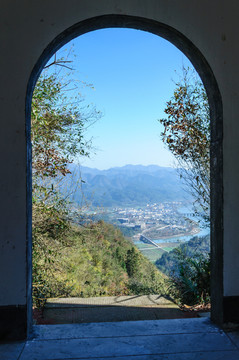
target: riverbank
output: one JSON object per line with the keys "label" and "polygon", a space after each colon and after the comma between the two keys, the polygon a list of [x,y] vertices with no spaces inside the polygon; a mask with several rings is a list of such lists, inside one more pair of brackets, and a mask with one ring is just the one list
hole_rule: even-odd
{"label": "riverbank", "polygon": [[193,228],[191,231],[184,233],[180,233],[176,235],[168,236],[162,236],[158,237],[155,239],[156,238],[152,238],[150,239],[156,242],[159,241],[164,240],[165,243],[165,240],[172,239],[184,237],[192,237],[200,233],[201,231],[201,230],[198,226],[197,228]]}

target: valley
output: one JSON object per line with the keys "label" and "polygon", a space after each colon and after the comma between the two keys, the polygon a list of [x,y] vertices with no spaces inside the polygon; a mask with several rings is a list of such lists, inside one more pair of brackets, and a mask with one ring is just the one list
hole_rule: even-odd
{"label": "valley", "polygon": [[178,201],[171,202],[166,202],[150,204],[146,204],[146,206],[133,207],[99,208],[91,208],[91,211],[87,210],[84,220],[87,223],[94,221],[104,220],[105,222],[110,223],[120,229],[122,233],[132,241],[147,258],[154,262],[165,252],[169,252],[174,248],[178,246],[200,232],[200,228],[196,221],[191,220],[188,213],[184,215],[179,212],[180,208],[185,207],[185,203]]}
{"label": "valley", "polygon": [[[80,184],[69,197],[72,202],[73,214],[81,212],[76,221],[79,225],[83,222],[87,223],[102,220],[117,227],[150,261],[154,263],[165,253],[169,252],[183,243],[190,240],[195,235],[203,236],[208,234],[210,230],[201,228],[192,215],[192,198],[183,188],[182,180],[178,175],[177,169],[171,168],[165,168],[154,165],[145,166],[141,165],[129,165],[103,170],[81,167],[71,163],[71,183]],[[69,183],[65,183],[64,194],[71,187]]]}

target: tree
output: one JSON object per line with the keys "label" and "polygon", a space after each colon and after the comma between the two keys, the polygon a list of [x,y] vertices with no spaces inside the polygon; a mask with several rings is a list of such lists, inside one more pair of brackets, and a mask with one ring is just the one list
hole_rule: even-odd
{"label": "tree", "polygon": [[127,251],[126,267],[129,277],[133,277],[139,270],[140,259],[140,255],[133,246],[132,248]]}
{"label": "tree", "polygon": [[[52,295],[50,289],[54,288],[64,292],[68,291],[67,285],[54,279],[54,272],[57,268],[57,264],[55,264],[56,254],[60,252],[65,243],[65,234],[69,226],[68,217],[68,208],[64,196],[59,190],[59,185],[64,178],[70,175],[69,164],[77,158],[89,156],[91,148],[91,141],[87,141],[85,134],[87,127],[99,119],[101,115],[93,106],[83,106],[83,98],[79,93],[75,94],[81,83],[73,78],[73,70],[65,65],[69,60],[55,60],[42,71],[34,90],[32,101],[31,124],[32,152],[33,214],[32,218],[33,230],[33,302],[38,305],[42,305],[46,296]],[[68,73],[54,70],[56,65],[67,68]],[[48,284],[51,278],[51,285]]]}
{"label": "tree", "polygon": [[[32,133],[33,165],[33,175],[37,177],[55,177],[60,174],[64,176],[70,171],[66,166],[74,160],[78,156],[89,156],[91,141],[87,142],[85,138],[85,131],[88,126],[100,118],[100,112],[88,106],[87,108],[79,107],[82,103],[82,98],[78,93],[74,98],[69,98],[67,92],[72,81],[67,79],[63,80],[57,76],[57,74],[51,74],[43,74],[39,78],[34,91],[32,101],[32,112],[31,117]],[[79,95],[79,99],[75,98]]]}
{"label": "tree", "polygon": [[210,198],[210,124],[209,105],[205,89],[199,78],[193,70],[183,68],[183,77],[176,83],[176,87],[173,95],[166,107],[164,111],[167,115],[167,119],[159,119],[160,123],[164,126],[164,130],[161,134],[162,139],[177,160],[179,173],[194,200],[194,210],[196,215],[200,215],[208,224],[209,220]]}
{"label": "tree", "polygon": [[[76,78],[74,78],[74,70],[68,67],[69,60],[61,59],[56,60],[56,55],[54,61],[48,64],[39,78],[33,93],[31,119],[32,156],[33,182],[33,200],[39,199],[47,201],[52,197],[55,198],[56,192],[56,186],[68,173],[70,175],[69,164],[80,157],[88,157],[92,146],[91,140],[86,141],[86,129],[101,117],[101,113],[91,105],[84,106],[84,100],[79,91],[80,85],[89,86],[93,85],[84,84]],[[59,72],[54,68],[60,66]]]}

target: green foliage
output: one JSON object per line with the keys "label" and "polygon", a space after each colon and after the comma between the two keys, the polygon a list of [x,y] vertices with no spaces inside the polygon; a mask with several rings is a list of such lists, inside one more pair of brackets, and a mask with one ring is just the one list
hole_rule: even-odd
{"label": "green foliage", "polygon": [[71,296],[87,297],[164,292],[164,276],[145,258],[139,252],[129,240],[125,239],[119,230],[101,221],[83,226],[72,225],[69,220],[70,211],[66,199],[62,197],[59,187],[63,182],[64,177],[69,176],[70,163],[78,156],[88,156],[91,149],[91,142],[86,141],[85,131],[88,126],[99,118],[100,114],[93,108],[82,108],[82,98],[74,99],[70,98],[72,81],[66,76],[60,78],[54,71],[46,72],[37,81],[32,100],[32,122],[33,184],[33,305],[41,308],[48,297]]}
{"label": "green foliage", "polygon": [[[145,287],[148,281],[152,289],[153,287],[152,281],[149,275],[155,271],[155,278],[154,282],[163,290],[163,277],[158,271],[153,264],[143,257],[136,247],[128,240],[124,237],[120,231],[112,225],[99,221],[99,222],[90,224],[85,227],[76,229],[75,245],[74,250],[74,267],[69,278],[74,284],[74,289],[72,295],[85,297],[94,296],[106,296],[117,295],[138,294],[132,287],[135,282],[141,283],[141,287]],[[72,263],[70,253],[66,258]]]}
{"label": "green foliage", "polygon": [[102,222],[98,222],[79,228],[75,227],[71,235],[74,245],[66,251],[65,262],[68,281],[72,288],[71,296],[78,296],[85,297],[111,295],[116,295],[127,292],[126,285],[127,275],[124,270],[124,252],[120,248],[125,246],[123,238],[119,232],[112,227],[108,227]]}
{"label": "green foliage", "polygon": [[[140,294],[165,293],[165,276],[159,272],[155,266],[141,254],[133,244],[122,235],[120,231],[113,226],[100,221],[83,226],[70,225],[61,233],[61,237],[50,246],[51,252],[46,254],[44,248],[42,257],[39,251],[36,260],[37,269],[35,278],[40,284],[36,287],[34,300],[36,305],[42,305],[47,298],[60,296],[64,297],[71,296],[85,297],[102,296],[110,296],[134,294]],[[43,239],[41,236],[40,247],[46,247],[49,251],[49,244],[52,240],[47,236]]]}
{"label": "green foliage", "polygon": [[[153,263],[155,263],[159,258],[161,256],[165,253],[165,251],[159,248],[155,248],[154,246],[154,249],[145,249],[141,250],[142,254],[147,258]],[[137,245],[137,246],[140,250],[139,245]],[[143,244],[144,246],[146,245],[144,244]]]}
{"label": "green foliage", "polygon": [[33,203],[33,214],[34,224],[32,232],[32,241],[33,245],[32,249],[33,265],[32,271],[33,293],[33,304],[38,307],[43,306],[46,298],[50,297],[57,294],[60,295],[63,290],[64,294],[69,293],[70,290],[64,278],[57,278],[56,273],[61,271],[60,257],[64,247],[71,245],[66,242],[65,235],[69,230],[69,225],[65,218],[64,212],[60,211],[53,207],[49,207],[42,202]]}
{"label": "green foliage", "polygon": [[161,271],[167,274],[167,275],[171,275],[175,270],[178,266],[178,249],[188,257],[193,257],[198,253],[202,254],[203,256],[207,256],[210,250],[210,237],[211,236],[207,235],[201,237],[195,236],[188,241],[188,242],[181,244],[179,244],[177,248],[174,249],[168,253],[163,253],[161,257],[155,262],[155,264],[159,269]]}
{"label": "green foliage", "polygon": [[[70,174],[69,165],[79,157],[87,157],[92,147],[91,142],[86,140],[86,131],[87,127],[99,119],[101,113],[91,106],[83,106],[83,99],[79,92],[79,83],[73,76],[73,71],[66,73],[56,72],[53,68],[48,66],[43,72],[37,82],[33,94],[32,100],[31,123],[32,159],[32,177],[33,199],[33,204],[39,204],[43,210],[45,207],[40,205],[42,203],[47,206],[63,212],[67,209],[67,204],[60,191],[60,187],[63,179]],[[51,64],[57,64],[63,66],[64,62],[70,62],[66,60],[56,60]],[[34,216],[33,219],[33,228],[35,221]]]}
{"label": "green foliage", "polygon": [[136,248],[133,247],[127,251],[126,264],[127,274],[128,272],[129,277],[132,277],[139,272],[140,259],[139,252],[136,251]]}
{"label": "green foliage", "polygon": [[[69,164],[79,156],[88,156],[91,148],[91,142],[86,140],[85,133],[86,128],[100,117],[100,113],[93,107],[82,107],[82,97],[79,93],[75,95],[79,82],[72,78],[72,71],[61,76],[48,66],[48,70],[44,70],[35,87],[32,100],[31,125],[32,154],[33,158],[32,164],[33,212],[32,220],[33,234],[33,303],[37,306],[43,306],[46,297],[70,294],[71,288],[67,282],[67,278],[60,275],[62,268],[60,257],[71,242],[65,237],[69,230],[70,225],[67,219],[69,212],[67,202],[60,193],[59,188],[62,179],[70,173]],[[58,65],[68,61],[59,61],[53,63]]]}
{"label": "green foliage", "polygon": [[82,102],[82,98],[79,93],[77,96],[69,97],[68,92],[73,80],[67,76],[62,79],[55,73],[48,73],[46,69],[39,78],[35,87],[32,100],[31,125],[32,148],[33,154],[33,173],[34,177],[55,177],[59,175],[65,176],[69,171],[67,166],[71,163],[76,156],[89,156],[89,152],[91,147],[91,142],[86,140],[85,135],[86,128],[100,117],[100,113],[93,108],[83,107]]}
{"label": "green foliage", "polygon": [[170,288],[169,289],[170,293],[180,304],[187,305],[208,304],[210,301],[210,259],[209,255],[196,254],[192,257],[188,257],[182,250],[178,249],[176,253],[178,260],[178,267],[174,274],[173,273],[169,279]]}
{"label": "green foliage", "polygon": [[200,304],[206,304],[210,302],[210,267],[209,244],[210,240],[208,235],[200,238],[196,237],[193,238],[187,243],[182,244],[178,247],[166,254],[163,254],[161,258],[156,261],[156,265],[161,271],[166,272],[168,276],[169,292],[174,299],[181,304],[191,305]]}
{"label": "green foliage", "polygon": [[118,223],[119,225],[118,221],[115,221],[115,225],[119,227],[120,231],[122,232],[125,237],[131,238],[135,235],[141,232],[141,229],[137,229],[124,226],[123,225],[119,226]]}
{"label": "green foliage", "polygon": [[168,118],[159,120],[164,127],[164,131],[161,134],[161,138],[175,157],[178,163],[179,171],[180,175],[183,179],[187,189],[193,197],[195,201],[195,211],[198,215],[202,214],[203,220],[209,222],[210,196],[210,122],[209,105],[205,89],[197,74],[189,69],[183,69],[183,74],[182,78],[176,85],[174,94],[164,110]]}

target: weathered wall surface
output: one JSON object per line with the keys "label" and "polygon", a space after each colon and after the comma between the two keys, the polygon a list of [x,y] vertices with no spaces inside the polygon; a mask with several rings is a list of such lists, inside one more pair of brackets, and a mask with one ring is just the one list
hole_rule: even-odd
{"label": "weathered wall surface", "polygon": [[238,88],[239,72],[238,61],[239,53],[237,25],[238,21],[239,5],[236,0],[199,0],[166,0],[67,0],[26,0],[17,2],[13,0],[3,0],[1,4],[0,21],[1,26],[0,39],[1,56],[0,61],[1,80],[0,85],[0,115],[1,120],[0,143],[1,153],[0,210],[0,222],[1,226],[0,239],[0,306],[19,305],[25,306],[27,300],[26,289],[27,266],[26,253],[27,220],[26,211],[26,153],[25,108],[27,86],[32,70],[45,48],[61,33],[71,26],[85,19],[101,15],[114,14],[137,16],[155,20],[166,24],[181,32],[202,52],[211,67],[219,86],[224,106],[224,139],[223,143],[224,157],[224,273],[224,296],[239,296],[239,263],[238,258],[239,250],[238,231],[239,207],[239,163],[238,159],[239,147],[238,137],[239,129],[239,92]]}

